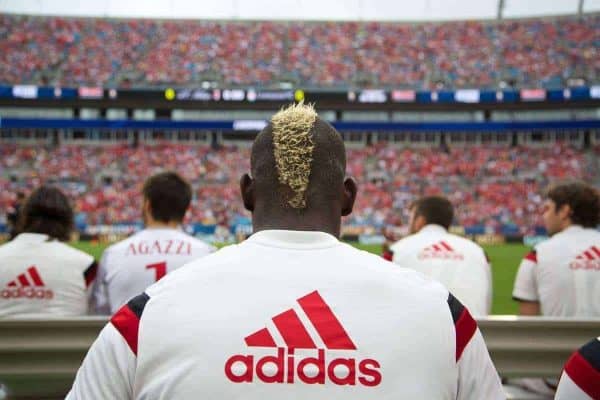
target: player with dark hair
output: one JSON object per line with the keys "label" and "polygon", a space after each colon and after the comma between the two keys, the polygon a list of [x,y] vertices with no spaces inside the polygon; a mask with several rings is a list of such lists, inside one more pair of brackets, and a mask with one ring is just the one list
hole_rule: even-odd
{"label": "player with dark hair", "polygon": [[317,116],[313,108],[299,103],[277,113],[253,143],[250,174],[243,175],[240,186],[244,205],[252,214],[254,233],[243,243],[223,249],[172,274],[133,299],[114,315],[84,359],[68,399],[105,399],[162,398],[175,399],[220,398],[271,399],[290,398],[327,399],[403,398],[408,399],[504,399],[500,382],[477,326],[467,310],[443,286],[412,271],[393,269],[387,261],[339,242],[341,217],[351,213],[357,190],[354,180],[345,177],[345,149],[340,134]]}
{"label": "player with dark hair", "polygon": [[96,274],[96,264],[91,256],[62,243],[70,239],[73,227],[73,211],[66,196],[57,187],[43,186],[32,192],[25,202],[20,212],[19,227],[20,234],[12,241],[0,247],[0,317],[15,316],[71,316],[87,314],[89,288]]}
{"label": "player with dark hair", "polygon": [[600,195],[595,188],[580,182],[570,182],[552,186],[547,192],[543,213],[544,224],[551,238],[537,245],[533,251],[526,255],[519,268],[514,287],[513,296],[520,304],[520,314],[571,317],[600,317],[600,302],[597,295],[600,291],[600,233],[595,229],[600,223]]}
{"label": "player with dark hair", "polygon": [[[600,195],[596,189],[582,182],[568,182],[551,186],[547,191],[543,211],[544,224],[551,238],[537,245],[534,250],[528,253],[521,263],[514,283],[513,298],[519,302],[520,315],[538,315],[560,317],[600,317],[600,233],[596,229],[600,221]],[[557,382],[553,380],[532,379],[511,380],[511,382],[534,392],[552,395]]]}
{"label": "player with dark hair", "polygon": [[95,312],[108,314],[113,313],[135,295],[141,292],[170,272],[193,260],[204,256],[214,251],[213,247],[183,232],[181,226],[186,212],[190,205],[192,194],[191,187],[184,179],[174,172],[163,172],[148,178],[144,184],[142,192],[143,196],[142,211],[145,229],[126,239],[111,246],[105,250],[99,266],[98,277],[93,292],[93,301]]}
{"label": "player with dark hair", "polygon": [[492,283],[490,266],[484,251],[479,245],[467,239],[447,232],[454,218],[454,208],[448,199],[438,196],[429,196],[416,200],[410,207],[410,214],[409,227],[411,235],[397,242],[390,247],[393,262],[403,267],[414,269],[442,283],[462,302],[476,315],[487,315],[491,312]]}

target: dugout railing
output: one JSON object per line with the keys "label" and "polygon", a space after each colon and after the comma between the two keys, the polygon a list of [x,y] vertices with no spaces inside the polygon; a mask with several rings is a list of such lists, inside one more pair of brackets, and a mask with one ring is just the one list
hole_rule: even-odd
{"label": "dugout railing", "polygon": [[[11,399],[28,399],[57,398],[65,395],[87,350],[106,322],[106,317],[84,317],[82,318],[41,320],[37,319],[16,319],[0,321],[0,383],[4,385]],[[488,346],[492,358],[500,374],[504,377],[558,377],[566,360],[573,351],[591,339],[600,335],[600,320],[563,319],[507,316],[494,316],[477,320]]]}

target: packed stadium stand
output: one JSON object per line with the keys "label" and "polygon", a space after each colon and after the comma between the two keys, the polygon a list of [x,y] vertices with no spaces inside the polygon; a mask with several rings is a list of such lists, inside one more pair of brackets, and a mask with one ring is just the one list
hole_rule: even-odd
{"label": "packed stadium stand", "polygon": [[251,22],[131,20],[0,15],[0,82],[66,86],[93,85],[120,87],[126,86],[187,85],[209,80],[226,85],[269,85],[283,80],[307,86],[331,87],[357,84],[384,87],[434,88],[440,84],[455,88],[474,87],[492,87],[502,81],[526,87],[562,87],[568,78],[575,77],[593,82],[600,78],[600,15],[593,14],[576,17],[481,22],[471,21],[436,23],[338,22]]}
{"label": "packed stadium stand", "polygon": [[[407,222],[408,204],[421,195],[442,194],[448,196],[458,209],[456,223],[473,232],[521,235],[538,233],[543,229],[539,211],[545,186],[550,182],[567,178],[577,178],[592,181],[596,178],[597,168],[593,155],[567,145],[559,144],[549,147],[508,147],[472,146],[461,148],[399,148],[381,144],[350,149],[348,153],[348,173],[357,178],[361,190],[355,211],[344,223],[359,230],[397,225]],[[42,147],[3,145],[0,150],[0,170],[11,171],[0,176],[0,207],[6,209],[11,206],[18,191],[28,191],[43,182],[55,182],[67,191],[75,202],[78,226],[83,231],[87,225],[103,225],[141,222],[141,186],[145,177],[159,170],[170,169],[178,171],[193,184],[195,195],[187,221],[229,227],[239,218],[247,216],[239,200],[238,179],[249,168],[249,151],[247,147],[224,146],[219,147],[162,144],[158,146],[74,146]]]}

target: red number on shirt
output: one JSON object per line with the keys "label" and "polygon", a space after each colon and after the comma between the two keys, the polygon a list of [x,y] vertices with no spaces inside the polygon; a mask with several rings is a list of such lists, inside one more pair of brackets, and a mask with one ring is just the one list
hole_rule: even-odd
{"label": "red number on shirt", "polygon": [[166,262],[158,262],[160,263],[151,264],[146,266],[146,269],[155,269],[155,281],[159,280],[166,275],[166,266],[167,266]]}

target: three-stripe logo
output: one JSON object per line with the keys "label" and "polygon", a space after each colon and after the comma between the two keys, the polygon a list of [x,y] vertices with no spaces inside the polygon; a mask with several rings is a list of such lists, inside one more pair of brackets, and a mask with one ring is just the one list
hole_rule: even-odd
{"label": "three-stripe logo", "polygon": [[[247,347],[277,348],[277,355],[268,355],[255,360],[253,355],[234,355],[225,362],[225,373],[228,379],[234,383],[253,382],[255,373],[259,380],[265,383],[287,383],[324,384],[328,381],[336,385],[354,385],[359,384],[370,387],[379,385],[382,379],[379,362],[373,359],[356,360],[355,358],[330,358],[331,351],[356,351],[357,347],[329,306],[316,290],[296,300],[303,314],[302,319],[295,310],[291,308],[275,316],[271,320],[285,347],[278,346],[274,337],[267,327],[260,329],[244,338]],[[303,352],[314,350],[311,356],[296,360],[296,349],[307,349]],[[321,343],[316,343],[318,338]],[[311,334],[309,330],[316,332]]]}
{"label": "three-stripe logo", "polygon": [[593,270],[600,271],[600,245],[594,245],[589,248],[578,255],[573,262],[570,263],[570,268],[574,270]]}
{"label": "three-stripe logo", "polygon": [[54,296],[53,290],[45,289],[45,284],[40,275],[38,269],[34,266],[30,266],[25,272],[18,275],[16,279],[11,281],[7,284],[7,288],[0,292],[0,297],[5,299],[14,298],[41,299],[52,299]]}
{"label": "three-stripe logo", "polygon": [[418,258],[421,259],[432,259],[436,258],[440,259],[444,259],[463,260],[464,256],[453,249],[446,241],[443,240],[426,247],[419,253]]}

